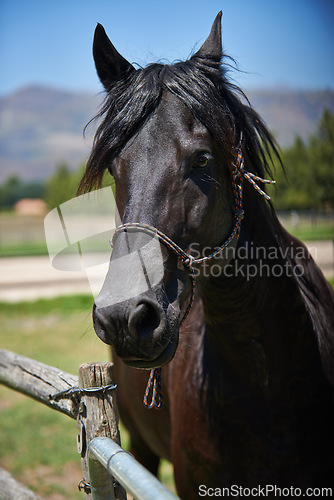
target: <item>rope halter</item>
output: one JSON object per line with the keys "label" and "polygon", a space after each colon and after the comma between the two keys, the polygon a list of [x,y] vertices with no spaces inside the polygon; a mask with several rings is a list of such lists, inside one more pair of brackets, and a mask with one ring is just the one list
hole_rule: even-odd
{"label": "rope halter", "polygon": [[[188,315],[194,302],[195,292],[195,271],[194,267],[212,259],[221,253],[231,242],[236,237],[238,240],[240,234],[241,224],[244,217],[243,202],[243,180],[246,179],[255,188],[257,192],[267,200],[271,199],[258,185],[256,181],[266,184],[274,184],[276,181],[264,179],[244,169],[244,158],[240,147],[239,146],[236,160],[230,168],[232,180],[232,186],[234,198],[234,223],[232,231],[225,241],[209,255],[201,258],[196,259],[180,247],[172,240],[167,236],[156,228],[147,224],[135,223],[128,223],[118,226],[110,243],[112,247],[115,240],[121,232],[141,232],[158,237],[159,242],[178,256],[181,260],[184,268],[189,274],[191,280],[192,288],[189,303],[180,323],[180,328]],[[161,408],[163,403],[161,383],[161,366],[151,370],[144,398],[144,405],[148,408]],[[151,393],[151,402],[148,401]]]}

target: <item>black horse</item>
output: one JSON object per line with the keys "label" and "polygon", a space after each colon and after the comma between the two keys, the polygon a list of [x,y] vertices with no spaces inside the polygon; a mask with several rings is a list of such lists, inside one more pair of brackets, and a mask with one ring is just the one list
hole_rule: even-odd
{"label": "black horse", "polygon": [[[108,278],[93,307],[94,330],[103,341],[113,346],[117,377],[119,412],[131,435],[131,451],[144,465],[156,474],[160,456],[173,462],[177,490],[181,498],[190,499],[227,488],[255,487],[300,488],[303,493],[308,488],[334,486],[334,418],[333,395],[334,304],[333,291],[303,245],[283,229],[262,186],[264,176],[269,175],[272,156],[277,154],[274,140],[261,119],[248,103],[241,91],[228,81],[226,57],[221,51],[221,12],[215,20],[210,35],[201,47],[189,60],[171,65],[155,64],[137,70],[118,53],[99,24],[96,29],[93,50],[97,72],[106,90],[106,97],[92,151],[80,187],[80,193],[99,186],[106,169],[115,179],[116,199],[122,222],[115,236],[111,263],[128,252],[128,238],[132,235],[155,235],[160,242],[164,272],[160,280],[138,295],[119,302],[108,293]],[[164,405],[160,411],[149,411],[141,404],[149,370],[157,383],[160,367]],[[155,387],[153,404],[158,404],[159,390]],[[129,265],[124,274],[133,272]]]}

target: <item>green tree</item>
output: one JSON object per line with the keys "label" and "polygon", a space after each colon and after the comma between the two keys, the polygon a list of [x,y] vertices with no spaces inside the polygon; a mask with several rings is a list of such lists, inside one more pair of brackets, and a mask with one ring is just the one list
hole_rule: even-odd
{"label": "green tree", "polygon": [[[55,172],[46,182],[45,196],[44,198],[50,210],[77,196],[77,191],[79,183],[84,171],[84,165],[79,166],[77,170],[72,171],[64,162],[57,167]],[[113,179],[107,171],[103,179],[102,188],[111,185],[112,189],[114,184]]]}
{"label": "green tree", "polygon": [[75,197],[78,183],[82,174],[82,167],[72,172],[64,162],[57,167],[55,172],[46,182],[45,200],[49,208],[52,209],[69,200]]}
{"label": "green tree", "polygon": [[0,203],[1,207],[7,208],[11,207],[15,204],[18,199],[16,193],[21,189],[22,181],[16,176],[11,176],[1,185],[0,190]]}
{"label": "green tree", "polygon": [[10,176],[0,187],[0,208],[12,208],[14,204],[18,201],[23,198],[30,198],[34,199],[43,197],[45,188],[43,181],[25,181],[21,180],[18,176]]}
{"label": "green tree", "polygon": [[317,130],[315,134],[310,137],[308,142],[304,143],[300,137],[296,138],[292,146],[282,151],[282,160],[284,167],[284,172],[278,164],[275,173],[277,182],[276,189],[270,191],[274,201],[275,207],[280,210],[334,208],[334,114],[326,110],[322,117]]}
{"label": "green tree", "polygon": [[321,119],[317,133],[311,137],[309,148],[309,167],[312,172],[312,178],[316,191],[316,198],[317,208],[334,208],[334,114],[326,110]]}

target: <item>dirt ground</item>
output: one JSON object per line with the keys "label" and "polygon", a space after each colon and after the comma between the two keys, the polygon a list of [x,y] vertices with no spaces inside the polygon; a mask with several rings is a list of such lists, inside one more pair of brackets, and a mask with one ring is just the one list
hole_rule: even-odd
{"label": "dirt ground", "polygon": [[[32,257],[0,258],[0,300],[14,302],[24,300],[33,300],[39,298],[45,298],[68,294],[81,293],[86,294],[97,293],[99,288],[99,282],[102,287],[101,277],[104,272],[99,265],[91,271],[89,282],[86,275],[83,270],[69,271],[57,270],[52,267],[50,260],[48,256],[41,257]],[[334,277],[334,241],[315,241],[306,243],[313,257],[328,279]],[[95,287],[91,288],[92,282],[95,282]]]}

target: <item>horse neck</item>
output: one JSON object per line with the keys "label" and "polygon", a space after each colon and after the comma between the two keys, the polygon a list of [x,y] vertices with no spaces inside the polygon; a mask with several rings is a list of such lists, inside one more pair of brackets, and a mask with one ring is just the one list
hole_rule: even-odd
{"label": "horse neck", "polygon": [[[206,328],[205,341],[213,355],[233,366],[232,370],[237,371],[247,384],[249,376],[253,378],[256,364],[262,365],[262,384],[266,383],[265,367],[268,361],[267,356],[271,357],[271,367],[276,364],[277,374],[281,369],[281,363],[290,363],[287,373],[299,360],[292,353],[300,352],[303,357],[302,337],[305,332],[311,332],[312,326],[301,294],[286,257],[276,235],[279,230],[279,223],[266,205],[260,200],[255,210],[247,209],[235,256],[219,276],[210,276],[201,278],[200,285]],[[256,219],[256,223],[252,218],[252,214]]]}

